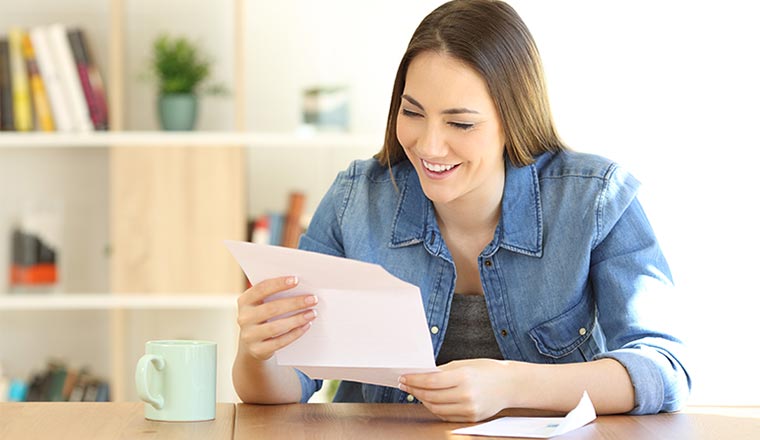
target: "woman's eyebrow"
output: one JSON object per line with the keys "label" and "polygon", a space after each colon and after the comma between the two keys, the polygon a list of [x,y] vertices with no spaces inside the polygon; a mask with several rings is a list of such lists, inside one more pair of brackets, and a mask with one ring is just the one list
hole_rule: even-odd
{"label": "woman's eyebrow", "polygon": [[[475,114],[479,114],[479,112],[475,110],[467,108],[462,107],[458,108],[454,108],[446,109],[441,112],[443,114],[459,114],[466,113]],[[405,94],[401,97],[413,105],[419,108],[424,111],[424,107],[415,99],[410,96]]]}

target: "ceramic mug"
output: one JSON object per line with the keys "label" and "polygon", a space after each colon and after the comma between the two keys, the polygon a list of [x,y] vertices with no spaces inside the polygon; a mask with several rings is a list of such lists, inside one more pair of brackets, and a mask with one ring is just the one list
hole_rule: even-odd
{"label": "ceramic mug", "polygon": [[138,361],[135,374],[135,380],[139,398],[145,402],[145,418],[150,420],[165,421],[206,421],[215,419],[216,399],[216,343],[207,341],[183,340],[158,340],[145,342],[145,354]]}

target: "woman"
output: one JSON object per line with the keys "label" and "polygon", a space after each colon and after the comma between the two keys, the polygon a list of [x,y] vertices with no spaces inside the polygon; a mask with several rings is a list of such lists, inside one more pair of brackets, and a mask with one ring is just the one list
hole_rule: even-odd
{"label": "woman", "polygon": [[[599,413],[652,413],[680,409],[689,393],[690,380],[681,359],[682,342],[662,330],[650,308],[671,293],[672,284],[668,266],[636,196],[639,183],[614,163],[600,157],[572,152],[561,142],[553,126],[538,52],[530,33],[514,10],[503,2],[487,0],[452,0],[433,11],[418,27],[399,66],[392,95],[384,146],[374,159],[354,162],[335,182],[322,201],[299,245],[303,249],[377,263],[399,278],[420,286],[439,372],[402,376],[397,389],[343,381],[336,401],[420,402],[445,421],[479,421],[511,406],[567,411],[573,408],[586,389]],[[240,346],[233,373],[236,390],[244,402],[275,403],[306,401],[322,384],[293,369],[275,365],[272,355],[304,334],[317,316],[308,310],[318,299],[309,295],[263,303],[266,297],[296,285],[296,278],[264,280],[245,292],[239,299]],[[266,320],[288,312],[301,312],[272,322]]]}

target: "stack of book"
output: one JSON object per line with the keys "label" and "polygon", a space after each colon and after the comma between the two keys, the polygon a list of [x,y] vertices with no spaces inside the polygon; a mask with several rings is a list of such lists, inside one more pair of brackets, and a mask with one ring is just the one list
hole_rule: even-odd
{"label": "stack of book", "polygon": [[56,262],[56,249],[40,235],[34,232],[26,231],[17,228],[12,231],[12,253],[10,273],[10,284],[11,290],[26,286],[52,286],[58,281],[58,270]]}
{"label": "stack of book", "polygon": [[6,37],[0,35],[0,129],[14,131],[39,131],[84,132],[108,129],[108,112],[104,85],[83,31],[78,28],[54,24],[47,26],[37,26],[30,29],[10,28]]}
{"label": "stack of book", "polygon": [[287,210],[284,214],[278,213],[269,213],[261,216],[249,222],[250,240],[255,243],[273,245],[294,248],[298,247],[298,241],[305,228],[304,208],[305,202],[305,194],[299,191],[294,191],[289,194]]}
{"label": "stack of book", "polygon": [[107,382],[89,373],[86,368],[78,370],[67,367],[63,362],[55,361],[50,361],[44,371],[33,374],[28,383],[17,380],[12,381],[7,394],[0,397],[0,401],[8,400],[13,401],[58,401],[87,402],[110,401],[110,386]]}

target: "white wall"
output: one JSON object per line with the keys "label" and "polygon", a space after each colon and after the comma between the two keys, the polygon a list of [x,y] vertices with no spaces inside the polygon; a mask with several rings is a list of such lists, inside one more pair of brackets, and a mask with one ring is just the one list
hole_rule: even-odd
{"label": "white wall", "polygon": [[575,149],[600,153],[620,161],[643,182],[642,200],[669,260],[679,292],[679,305],[672,318],[691,348],[691,368],[694,380],[692,403],[760,404],[760,387],[751,336],[757,334],[757,298],[760,286],[756,273],[760,240],[756,190],[758,185],[752,160],[760,144],[756,132],[760,94],[757,43],[760,37],[751,6],[738,0],[717,3],[678,1],[607,2],[603,1],[535,2],[513,1],[534,34],[545,62],[556,122],[565,140]]}

